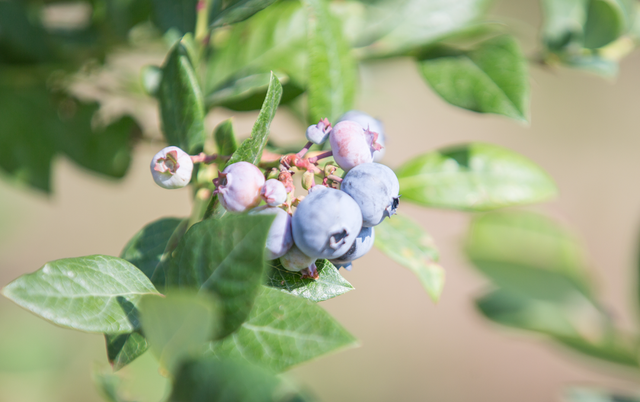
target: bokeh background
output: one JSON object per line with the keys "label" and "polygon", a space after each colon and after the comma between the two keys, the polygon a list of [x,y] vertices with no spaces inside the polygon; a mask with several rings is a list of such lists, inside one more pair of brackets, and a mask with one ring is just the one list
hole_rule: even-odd
{"label": "bokeh background", "polygon": [[[488,284],[465,260],[460,247],[470,216],[463,213],[426,209],[403,203],[399,211],[416,219],[435,238],[448,279],[440,303],[434,305],[414,275],[375,249],[343,274],[357,290],[321,304],[361,341],[362,346],[325,357],[290,370],[289,378],[324,401],[453,401],[532,402],[561,400],[563,389],[570,385],[590,385],[630,391],[640,390],[638,375],[596,363],[531,335],[494,326],[476,312],[472,301]],[[388,132],[385,163],[394,168],[414,156],[437,147],[471,141],[484,141],[508,147],[535,161],[555,179],[561,193],[556,201],[533,207],[555,217],[572,227],[589,251],[592,272],[603,299],[621,327],[630,329],[638,317],[636,298],[637,242],[640,231],[640,108],[640,53],[634,53],[622,62],[619,77],[614,81],[570,70],[549,70],[532,65],[532,121],[527,127],[499,117],[471,113],[446,104],[423,83],[413,63],[403,60],[377,62],[362,67],[358,108],[382,120]],[[145,224],[162,216],[186,216],[190,210],[190,193],[186,190],[168,192],[154,185],[147,165],[160,144],[140,143],[127,176],[118,182],[96,177],[60,157],[54,161],[53,195],[49,196],[0,180],[0,286],[59,258],[96,254],[118,255],[127,240]],[[56,328],[0,297],[0,402],[101,401],[91,381],[91,370],[108,370],[103,337]],[[167,387],[150,352],[122,371],[125,390],[134,400],[159,401]],[[525,50],[532,52],[541,18],[537,1],[503,1],[493,12],[497,19],[516,21]],[[122,97],[107,84],[100,91],[106,110],[133,109],[148,130],[158,130],[154,103],[147,98]],[[135,80],[142,64],[162,62],[162,53],[149,48],[148,53],[120,54],[108,61],[112,74],[128,74]],[[305,127],[284,109],[277,112],[271,134],[282,143],[300,143]],[[237,134],[247,137],[257,113],[234,113],[217,110],[208,117],[208,130],[232,115]],[[77,93],[92,97],[92,77],[77,82]],[[105,72],[98,77],[108,83],[113,76]]]}

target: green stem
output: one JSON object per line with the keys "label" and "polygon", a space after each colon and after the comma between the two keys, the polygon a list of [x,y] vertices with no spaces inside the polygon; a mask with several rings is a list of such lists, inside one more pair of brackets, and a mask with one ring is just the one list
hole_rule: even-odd
{"label": "green stem", "polygon": [[203,43],[207,38],[209,34],[209,13],[211,5],[211,0],[199,0],[197,6],[197,16],[195,34],[195,38],[198,43]]}

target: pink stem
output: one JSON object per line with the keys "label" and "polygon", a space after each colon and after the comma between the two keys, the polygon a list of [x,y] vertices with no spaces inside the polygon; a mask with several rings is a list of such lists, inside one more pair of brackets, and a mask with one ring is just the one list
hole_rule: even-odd
{"label": "pink stem", "polygon": [[311,158],[308,158],[309,163],[315,164],[319,160],[329,157],[333,155],[332,151],[329,151],[322,153]]}
{"label": "pink stem", "polygon": [[313,144],[313,142],[309,141],[296,155],[297,157],[301,158],[306,154],[309,149]]}

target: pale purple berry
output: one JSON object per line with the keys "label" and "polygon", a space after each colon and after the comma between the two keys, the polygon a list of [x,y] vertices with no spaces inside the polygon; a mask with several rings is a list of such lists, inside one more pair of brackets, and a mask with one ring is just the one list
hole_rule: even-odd
{"label": "pale purple berry", "polygon": [[337,266],[350,270],[350,266],[347,269],[347,265],[350,265],[350,262],[360,258],[370,251],[374,244],[375,234],[373,227],[363,227],[351,248],[343,255],[336,259],[330,260],[330,262]]}
{"label": "pale purple berry", "polygon": [[343,179],[340,189],[352,197],[360,208],[363,219],[363,226],[368,227],[378,225],[385,217],[389,217],[395,213],[399,202],[399,183],[395,174],[391,169],[384,165],[376,163],[367,163],[358,166],[348,172]]}
{"label": "pale purple berry", "polygon": [[358,123],[351,121],[342,121],[334,126],[330,133],[330,141],[333,157],[338,165],[344,170],[348,171],[356,166],[365,163],[369,163],[373,161],[373,153],[383,148],[377,141],[378,134],[374,132],[367,130]]}
{"label": "pale purple berry", "polygon": [[277,206],[285,202],[287,198],[287,193],[284,184],[276,179],[268,179],[265,183],[261,190],[261,196],[269,206]]}
{"label": "pale purple berry", "polygon": [[265,179],[259,168],[252,164],[244,161],[235,163],[226,167],[223,172],[219,173],[219,177],[213,181],[216,185],[215,191],[218,195],[221,204],[227,211],[234,212],[243,212],[257,206],[261,201],[261,190],[265,183]]}
{"label": "pale purple berry", "polygon": [[353,121],[360,124],[362,127],[378,134],[377,141],[384,148],[374,151],[373,156],[373,161],[377,162],[383,158],[385,150],[384,147],[386,134],[382,122],[361,111],[355,110],[351,110],[343,115],[338,119],[338,123],[342,121]]}
{"label": "pale purple berry", "polygon": [[347,252],[354,242],[362,227],[362,216],[357,203],[348,195],[341,191],[329,188],[325,188],[320,191],[316,190],[307,195],[299,204],[293,216],[292,223],[294,242],[303,253],[314,258],[338,258]]}
{"label": "pale purple berry", "polygon": [[315,264],[316,258],[309,257],[305,254],[294,244],[287,253],[283,255],[280,259],[280,261],[283,267],[288,270],[298,272],[309,268],[315,270]]}
{"label": "pale purple berry", "polygon": [[190,156],[180,148],[174,146],[170,146],[163,149],[154,156],[150,166],[152,175],[155,182],[160,186],[167,189],[175,189],[184,187],[189,184],[192,175],[193,167],[193,163]]}
{"label": "pale purple berry", "polygon": [[331,125],[326,118],[319,121],[318,124],[309,126],[306,131],[306,136],[307,140],[313,143],[318,145],[322,145],[326,141],[329,136],[329,134],[332,129]]}
{"label": "pale purple berry", "polygon": [[249,214],[274,214],[275,218],[269,230],[265,248],[265,258],[268,260],[273,260],[281,257],[286,254],[293,245],[293,241],[291,225],[291,216],[286,212],[280,208],[263,206],[250,211]]}

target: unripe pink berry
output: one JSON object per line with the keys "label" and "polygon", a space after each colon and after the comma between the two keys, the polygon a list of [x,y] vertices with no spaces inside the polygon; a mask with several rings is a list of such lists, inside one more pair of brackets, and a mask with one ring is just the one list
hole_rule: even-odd
{"label": "unripe pink berry", "polygon": [[343,121],[335,125],[330,134],[330,142],[334,158],[336,162],[343,170],[347,171],[358,165],[365,163],[369,163],[373,161],[373,153],[383,147],[377,142],[377,133],[364,129],[360,124],[350,121]]}
{"label": "unripe pink berry", "polygon": [[261,191],[261,194],[266,203],[270,206],[277,206],[285,202],[287,198],[287,193],[284,184],[279,181],[275,179],[268,179],[265,183]]}
{"label": "unripe pink berry", "polygon": [[217,193],[221,204],[227,211],[234,212],[243,212],[257,206],[261,200],[261,190],[265,183],[264,177],[259,168],[252,164],[247,162],[238,162],[228,166],[224,170],[214,182],[217,187],[215,192]]}
{"label": "unripe pink berry", "polygon": [[167,189],[175,189],[184,187],[189,184],[192,175],[193,167],[193,163],[190,156],[180,148],[174,146],[170,146],[163,149],[154,156],[150,166],[152,175],[155,182],[160,186]]}

